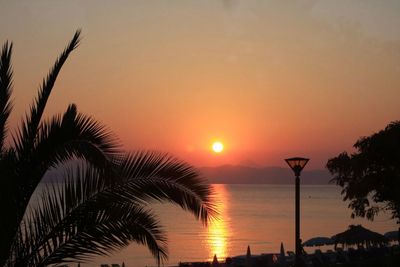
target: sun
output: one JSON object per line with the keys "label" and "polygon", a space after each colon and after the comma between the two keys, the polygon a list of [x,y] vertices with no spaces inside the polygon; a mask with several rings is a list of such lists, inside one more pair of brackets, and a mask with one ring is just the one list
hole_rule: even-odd
{"label": "sun", "polygon": [[216,153],[220,153],[224,150],[224,146],[221,142],[217,141],[213,143],[212,146],[212,150]]}

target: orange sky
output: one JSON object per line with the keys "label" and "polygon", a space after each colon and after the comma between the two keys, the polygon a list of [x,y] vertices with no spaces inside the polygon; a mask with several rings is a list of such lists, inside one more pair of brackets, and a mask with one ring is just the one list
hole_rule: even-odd
{"label": "orange sky", "polygon": [[[92,115],[110,127],[120,138],[127,149],[152,149],[168,151],[198,166],[226,164],[243,164],[285,166],[283,158],[293,156],[311,157],[310,168],[323,168],[328,158],[350,148],[358,137],[370,134],[382,128],[391,121],[400,119],[400,1],[335,1],[334,5],[329,0],[267,1],[256,0],[154,1],[137,1],[26,1],[1,1],[0,18],[0,44],[11,39],[14,43],[14,112],[11,118],[13,127],[18,123],[34,97],[40,81],[77,28],[83,28],[83,42],[64,67],[49,102],[47,114],[62,112],[70,102],[76,103],[81,111]],[[211,142],[217,139],[225,143],[225,153],[217,155],[210,152]]]}

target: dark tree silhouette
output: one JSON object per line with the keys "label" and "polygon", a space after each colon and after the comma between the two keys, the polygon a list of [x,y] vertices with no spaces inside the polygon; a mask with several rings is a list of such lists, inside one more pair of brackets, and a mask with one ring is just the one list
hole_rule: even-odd
{"label": "dark tree silhouette", "polygon": [[367,137],[360,138],[353,146],[357,151],[350,155],[346,151],[336,157],[329,160],[327,164],[327,168],[335,177],[331,180],[343,188],[342,192],[344,199],[350,201],[349,208],[352,208],[352,216],[366,217],[371,220],[382,210],[390,211],[393,219],[397,219],[397,223],[400,223],[400,121],[390,123],[384,130]]}
{"label": "dark tree silhouette", "polygon": [[[148,205],[150,201],[172,202],[191,212],[205,224],[215,215],[215,209],[211,202],[211,189],[193,168],[166,154],[151,152],[124,153],[113,135],[103,126],[91,117],[78,113],[75,105],[70,105],[64,113],[45,120],[42,117],[46,104],[61,68],[72,51],[80,44],[80,31],[77,31],[69,44],[57,60],[39,89],[39,93],[10,144],[6,146],[7,123],[11,110],[12,73],[11,66],[12,44],[6,43],[1,50],[0,67],[0,209],[1,215],[0,238],[0,266],[43,266],[64,262],[88,261],[94,255],[108,255],[133,241],[146,245],[159,262],[167,257],[165,234],[158,221]],[[32,195],[47,171],[79,159],[78,167],[69,165],[66,169],[62,185],[48,185],[45,190],[37,206],[27,208]]]}

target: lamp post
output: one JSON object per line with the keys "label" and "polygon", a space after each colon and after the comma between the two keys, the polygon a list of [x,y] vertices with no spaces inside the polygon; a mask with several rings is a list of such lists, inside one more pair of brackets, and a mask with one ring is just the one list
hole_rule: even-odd
{"label": "lamp post", "polygon": [[301,242],[300,239],[300,178],[300,174],[303,169],[309,160],[309,159],[306,158],[295,157],[286,159],[285,160],[290,167],[294,172],[296,178],[295,181],[295,266],[298,267],[300,266]]}

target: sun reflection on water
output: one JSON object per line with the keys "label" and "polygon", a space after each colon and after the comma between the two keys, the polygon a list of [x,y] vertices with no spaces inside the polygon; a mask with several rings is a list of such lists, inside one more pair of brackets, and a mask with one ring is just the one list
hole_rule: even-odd
{"label": "sun reflection on water", "polygon": [[218,259],[225,259],[228,255],[229,251],[228,250],[229,226],[228,221],[229,221],[228,206],[228,201],[229,197],[225,185],[216,184],[218,185],[213,185],[216,195],[216,199],[215,203],[219,214],[219,218],[211,222],[208,227],[207,241],[210,258],[207,260],[212,260],[213,256],[217,255]]}

